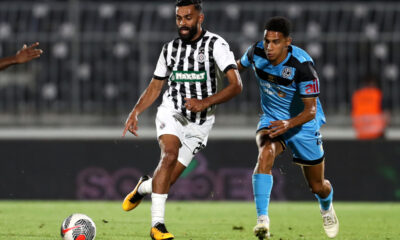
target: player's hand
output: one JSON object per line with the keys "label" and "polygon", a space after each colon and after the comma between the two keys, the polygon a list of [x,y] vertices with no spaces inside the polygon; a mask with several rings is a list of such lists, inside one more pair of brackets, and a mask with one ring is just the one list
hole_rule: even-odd
{"label": "player's hand", "polygon": [[267,129],[267,134],[268,134],[270,138],[274,138],[283,134],[289,130],[291,128],[290,123],[288,120],[280,120],[276,121],[271,121],[270,123],[268,131]]}
{"label": "player's hand", "polygon": [[130,132],[134,135],[137,136],[139,136],[136,131],[138,130],[137,124],[138,122],[138,114],[136,111],[132,111],[129,115],[125,123],[125,127],[123,132],[122,137],[126,137],[125,136],[128,130]]}
{"label": "player's hand", "polygon": [[186,109],[187,109],[192,112],[200,112],[208,108],[211,105],[207,102],[209,101],[206,99],[201,100],[193,98],[185,98],[185,105]]}
{"label": "player's hand", "polygon": [[22,48],[16,53],[15,58],[17,63],[24,63],[40,57],[43,52],[41,49],[36,49],[37,46],[39,46],[39,42],[36,42],[28,47],[25,43]]}

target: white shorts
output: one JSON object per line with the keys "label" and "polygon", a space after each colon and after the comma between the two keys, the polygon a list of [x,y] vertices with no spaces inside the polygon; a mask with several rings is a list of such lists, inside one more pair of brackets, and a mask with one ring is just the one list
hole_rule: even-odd
{"label": "white shorts", "polygon": [[162,105],[158,109],[156,117],[157,139],[161,136],[167,134],[173,135],[177,136],[180,140],[182,145],[179,151],[178,161],[187,167],[190,163],[196,153],[205,147],[207,143],[209,133],[212,128],[215,119],[214,117],[210,117],[201,125],[191,122],[184,117],[178,112]]}

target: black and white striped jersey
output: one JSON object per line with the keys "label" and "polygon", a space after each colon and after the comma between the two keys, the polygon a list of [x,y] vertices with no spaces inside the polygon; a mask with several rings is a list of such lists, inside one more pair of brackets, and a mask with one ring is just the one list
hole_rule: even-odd
{"label": "black and white striped jersey", "polygon": [[213,33],[204,30],[200,38],[192,42],[185,42],[178,38],[164,45],[157,64],[154,74],[154,78],[160,80],[168,80],[169,87],[164,94],[162,104],[175,109],[190,121],[201,125],[206,121],[208,117],[213,117],[215,105],[199,113],[192,112],[186,109],[184,105],[185,103],[184,98],[192,98],[203,99],[217,93],[219,88],[218,83],[221,79],[221,72],[226,72],[231,69],[236,69],[237,67],[233,53],[230,50],[228,43],[221,37]]}

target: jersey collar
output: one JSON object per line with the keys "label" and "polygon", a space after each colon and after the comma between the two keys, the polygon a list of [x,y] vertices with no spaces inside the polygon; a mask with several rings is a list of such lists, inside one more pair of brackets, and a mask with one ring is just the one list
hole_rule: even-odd
{"label": "jersey collar", "polygon": [[289,47],[287,57],[279,64],[277,65],[281,65],[281,66],[285,64],[289,59],[292,55],[291,49],[290,45]]}
{"label": "jersey collar", "polygon": [[292,47],[290,46],[288,46],[287,56],[282,62],[275,66],[283,66],[289,59],[292,55]]}

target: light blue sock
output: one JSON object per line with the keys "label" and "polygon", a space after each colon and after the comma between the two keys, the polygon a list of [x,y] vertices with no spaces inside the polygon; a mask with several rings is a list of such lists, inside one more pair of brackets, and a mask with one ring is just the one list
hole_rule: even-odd
{"label": "light blue sock", "polygon": [[269,205],[271,192],[273,184],[273,176],[269,174],[254,174],[252,177],[253,188],[254,200],[256,205],[257,215],[258,216],[263,215],[267,215],[268,217],[268,207]]}
{"label": "light blue sock", "polygon": [[331,191],[329,195],[325,198],[323,198],[319,197],[316,193],[315,195],[319,202],[321,209],[325,211],[329,210],[331,204],[333,199],[333,187],[331,187]]}

